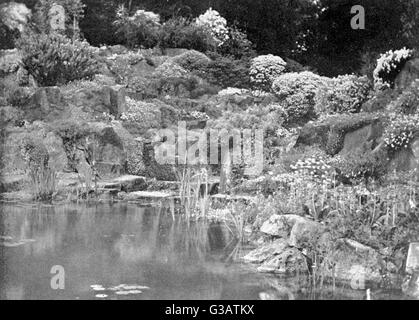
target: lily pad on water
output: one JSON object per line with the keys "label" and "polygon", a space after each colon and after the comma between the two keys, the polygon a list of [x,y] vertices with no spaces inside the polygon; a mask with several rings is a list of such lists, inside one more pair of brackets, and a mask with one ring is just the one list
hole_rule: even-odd
{"label": "lily pad on water", "polygon": [[92,290],[97,291],[105,291],[106,289],[101,285],[92,285],[90,286]]}
{"label": "lily pad on water", "polygon": [[115,294],[120,295],[129,295],[129,292],[127,291],[118,291],[116,292],[115,293]]}

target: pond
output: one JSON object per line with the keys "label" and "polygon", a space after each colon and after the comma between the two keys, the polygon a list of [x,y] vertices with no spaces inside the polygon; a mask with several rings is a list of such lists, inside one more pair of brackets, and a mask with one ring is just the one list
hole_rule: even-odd
{"label": "pond", "polygon": [[[251,268],[231,259],[231,255],[236,247],[237,242],[227,227],[221,223],[210,222],[188,223],[179,215],[173,217],[170,211],[161,207],[139,206],[135,204],[63,205],[29,205],[0,203],[0,299],[182,299],[234,300],[239,299],[317,299],[362,298],[363,293],[348,290],[332,291],[326,288],[319,292],[308,289],[307,279],[284,278],[255,273]],[[56,279],[58,269],[63,278],[64,289],[53,289],[52,279]],[[391,294],[389,298],[397,298],[398,294]],[[58,268],[51,274],[53,267]]]}

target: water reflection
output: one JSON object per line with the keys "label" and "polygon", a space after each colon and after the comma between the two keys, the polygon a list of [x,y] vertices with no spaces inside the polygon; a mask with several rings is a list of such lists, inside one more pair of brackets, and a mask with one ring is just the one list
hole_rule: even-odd
{"label": "water reflection", "polygon": [[[151,289],[133,297],[125,296],[117,298],[154,299],[218,299],[227,294],[230,288],[239,285],[244,287],[241,278],[245,278],[246,274],[238,271],[235,265],[228,266],[224,262],[226,244],[232,241],[232,236],[222,224],[205,222],[188,225],[179,217],[174,220],[169,212],[161,208],[143,208],[132,205],[123,205],[77,206],[73,205],[51,206],[16,206],[2,205],[1,209],[0,230],[0,254],[1,264],[0,299],[55,299],[94,298],[98,293],[90,287],[95,284],[111,287],[123,284],[130,284],[147,286]],[[52,290],[50,286],[51,275],[50,271],[53,265],[62,265],[66,273],[65,290]],[[235,298],[250,297],[247,292]]]}
{"label": "water reflection", "polygon": [[[128,204],[104,205],[17,206],[2,204],[0,208],[0,299],[203,299],[282,300],[305,299],[362,299],[365,292],[329,287],[313,289],[308,278],[287,278],[253,273],[239,264],[230,263],[235,244],[234,238],[223,224],[203,221],[189,225],[178,215],[174,220],[171,212],[161,207],[140,207]],[[57,264],[65,268],[65,290],[52,290],[50,269]],[[382,298],[401,298],[401,294],[392,292]]]}

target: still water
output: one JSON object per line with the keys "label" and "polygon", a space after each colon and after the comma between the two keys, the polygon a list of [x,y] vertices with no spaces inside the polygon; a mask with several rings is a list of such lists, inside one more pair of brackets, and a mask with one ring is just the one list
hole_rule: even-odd
{"label": "still water", "polygon": [[[248,267],[228,259],[238,243],[224,224],[204,222],[189,225],[179,216],[173,217],[168,211],[159,207],[141,207],[133,204],[95,205],[59,205],[55,206],[35,205],[0,204],[0,299],[200,299],[291,299],[326,298],[330,299],[349,298],[362,298],[362,294],[347,291],[330,294],[327,290],[314,295],[305,288],[305,284],[293,279],[284,279],[255,273]],[[64,289],[53,290],[51,283],[58,279],[50,271],[55,266],[64,271]]]}

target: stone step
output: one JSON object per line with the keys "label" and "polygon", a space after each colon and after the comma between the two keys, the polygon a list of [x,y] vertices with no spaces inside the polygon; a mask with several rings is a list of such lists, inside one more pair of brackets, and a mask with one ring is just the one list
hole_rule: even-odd
{"label": "stone step", "polygon": [[108,181],[103,181],[98,184],[99,187],[105,189],[117,189],[120,191],[128,192],[145,190],[147,186],[146,179],[141,176],[129,175],[125,175]]}
{"label": "stone step", "polygon": [[177,196],[175,193],[171,192],[150,191],[135,191],[137,192],[132,192],[125,195],[124,200],[131,201],[151,200],[151,201],[155,200],[173,199]]}

